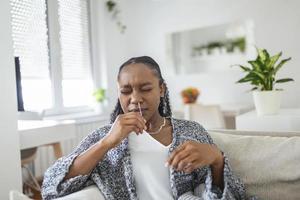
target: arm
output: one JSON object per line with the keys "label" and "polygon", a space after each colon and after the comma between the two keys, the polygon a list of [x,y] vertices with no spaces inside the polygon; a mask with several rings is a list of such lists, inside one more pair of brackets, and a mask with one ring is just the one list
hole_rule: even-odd
{"label": "arm", "polygon": [[236,177],[234,175],[229,165],[228,160],[217,147],[213,142],[213,141],[204,128],[198,124],[194,124],[194,128],[189,135],[189,139],[177,148],[171,155],[169,159],[169,164],[173,167],[178,171],[183,171],[187,173],[195,173],[195,185],[198,186],[204,182],[205,184],[205,188],[200,194],[196,194],[199,198],[201,195],[203,199],[213,200],[214,199],[245,199],[245,191],[243,183]]}
{"label": "arm", "polygon": [[91,172],[96,166],[103,158],[108,151],[112,148],[113,148],[112,144],[109,142],[107,137],[105,137],[96,143],[87,150],[74,159],[74,161],[70,168],[69,172],[67,174],[64,179],[65,180],[76,177],[76,176],[81,175],[87,175],[91,173]]}
{"label": "arm", "polygon": [[[86,159],[85,154],[92,154],[89,152],[95,152],[96,147],[104,152],[106,147],[99,142],[102,140],[104,133],[110,127],[103,127],[93,132],[86,137],[78,146],[72,153],[67,156],[63,157],[58,160],[49,168],[47,170],[44,175],[44,179],[42,187],[42,193],[43,199],[51,199],[66,195],[79,190],[86,186],[93,184],[93,183],[89,178],[89,174],[91,170],[85,169],[87,171],[81,171],[76,172],[76,168],[74,164],[76,160],[80,161],[79,157]],[[100,161],[104,157],[98,157]],[[87,150],[90,148],[91,151]]]}
{"label": "arm", "polygon": [[223,174],[224,164],[224,158],[222,154],[217,154],[217,156],[218,156],[213,164],[211,164],[212,178],[212,184],[218,187],[222,190],[224,189],[224,178]]}
{"label": "arm", "polygon": [[223,173],[223,180],[224,188],[222,189],[220,188],[216,185],[214,185],[213,177],[211,168],[208,168],[207,173],[205,177],[205,187],[206,189],[202,195],[204,199],[215,199],[242,200],[246,199],[246,197],[244,185],[240,179],[234,175],[229,164],[228,160],[225,155],[224,160],[224,168],[222,169]]}
{"label": "arm", "polygon": [[[208,169],[207,174],[205,178],[205,185],[206,189],[203,195],[204,199],[218,199],[241,200],[246,199],[245,188],[243,183],[233,172],[230,165],[228,158],[222,152],[222,157],[216,159],[216,162],[211,165]],[[199,125],[199,129],[206,138],[207,142],[210,144],[214,144],[212,139],[205,129]],[[216,148],[218,146],[214,145]]]}
{"label": "arm", "polygon": [[140,115],[136,113],[127,113],[129,114],[119,115],[116,120],[108,134],[99,141],[92,146],[86,151],[79,155],[74,161],[68,173],[65,178],[65,180],[71,178],[75,177],[79,175],[86,175],[90,173],[102,159],[106,154],[109,150],[115,147],[123,141],[123,139],[127,137],[130,132],[134,131],[137,133],[141,133],[145,127],[146,128],[144,119]]}
{"label": "arm", "polygon": [[145,127],[145,123],[142,117],[136,113],[126,113],[128,114],[119,115],[112,126],[107,126],[101,129],[95,131],[84,139],[76,149],[70,155],[61,158],[52,166],[46,171],[42,188],[42,195],[44,199],[50,199],[66,195],[79,190],[93,183],[92,181],[88,179],[91,173],[96,167],[96,166],[104,161],[107,152],[121,143],[131,132],[135,131],[137,134],[142,132]]}

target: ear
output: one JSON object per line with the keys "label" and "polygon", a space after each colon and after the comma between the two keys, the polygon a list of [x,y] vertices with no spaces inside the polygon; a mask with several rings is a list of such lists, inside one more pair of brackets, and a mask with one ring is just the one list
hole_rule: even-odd
{"label": "ear", "polygon": [[165,95],[166,90],[166,86],[165,83],[162,83],[160,86],[160,97],[164,97]]}

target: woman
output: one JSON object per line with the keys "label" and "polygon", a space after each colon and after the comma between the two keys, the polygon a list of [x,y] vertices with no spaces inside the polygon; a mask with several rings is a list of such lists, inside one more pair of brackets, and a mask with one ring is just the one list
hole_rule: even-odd
{"label": "woman", "polygon": [[243,184],[233,174],[226,158],[216,146],[204,128],[195,122],[170,118],[172,115],[169,101],[168,90],[158,65],[152,58],[145,56],[130,59],[120,67],[118,75],[118,88],[119,96],[116,107],[111,115],[111,123],[96,130],[87,136],[71,154],[58,160],[45,174],[42,190],[43,199],[50,199],[66,195],[79,190],[91,184],[96,184],[105,197],[110,200],[115,199],[139,199],[144,200],[153,199],[157,200],[186,199],[245,199],[245,192]]}

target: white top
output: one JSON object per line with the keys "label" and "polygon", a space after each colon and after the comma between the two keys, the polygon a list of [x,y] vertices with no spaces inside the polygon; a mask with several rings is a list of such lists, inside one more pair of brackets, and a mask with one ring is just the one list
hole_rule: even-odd
{"label": "white top", "polygon": [[162,144],[156,140],[144,130],[143,134],[137,135],[134,133],[129,133],[129,148],[131,156],[131,160],[133,167],[133,174],[134,174],[138,198],[144,200],[173,200],[170,183],[169,168],[164,166],[168,157],[168,150],[170,146],[166,146]]}

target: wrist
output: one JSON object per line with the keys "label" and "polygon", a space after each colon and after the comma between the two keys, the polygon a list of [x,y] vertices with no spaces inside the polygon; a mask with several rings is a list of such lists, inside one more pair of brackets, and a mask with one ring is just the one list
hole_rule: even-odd
{"label": "wrist", "polygon": [[223,168],[224,163],[224,159],[223,154],[220,150],[216,148],[217,151],[216,152],[215,158],[212,164],[212,168],[219,169],[219,168]]}
{"label": "wrist", "polygon": [[113,141],[109,136],[107,136],[103,138],[100,142],[101,146],[107,151],[108,151],[116,146],[117,144],[114,142]]}

